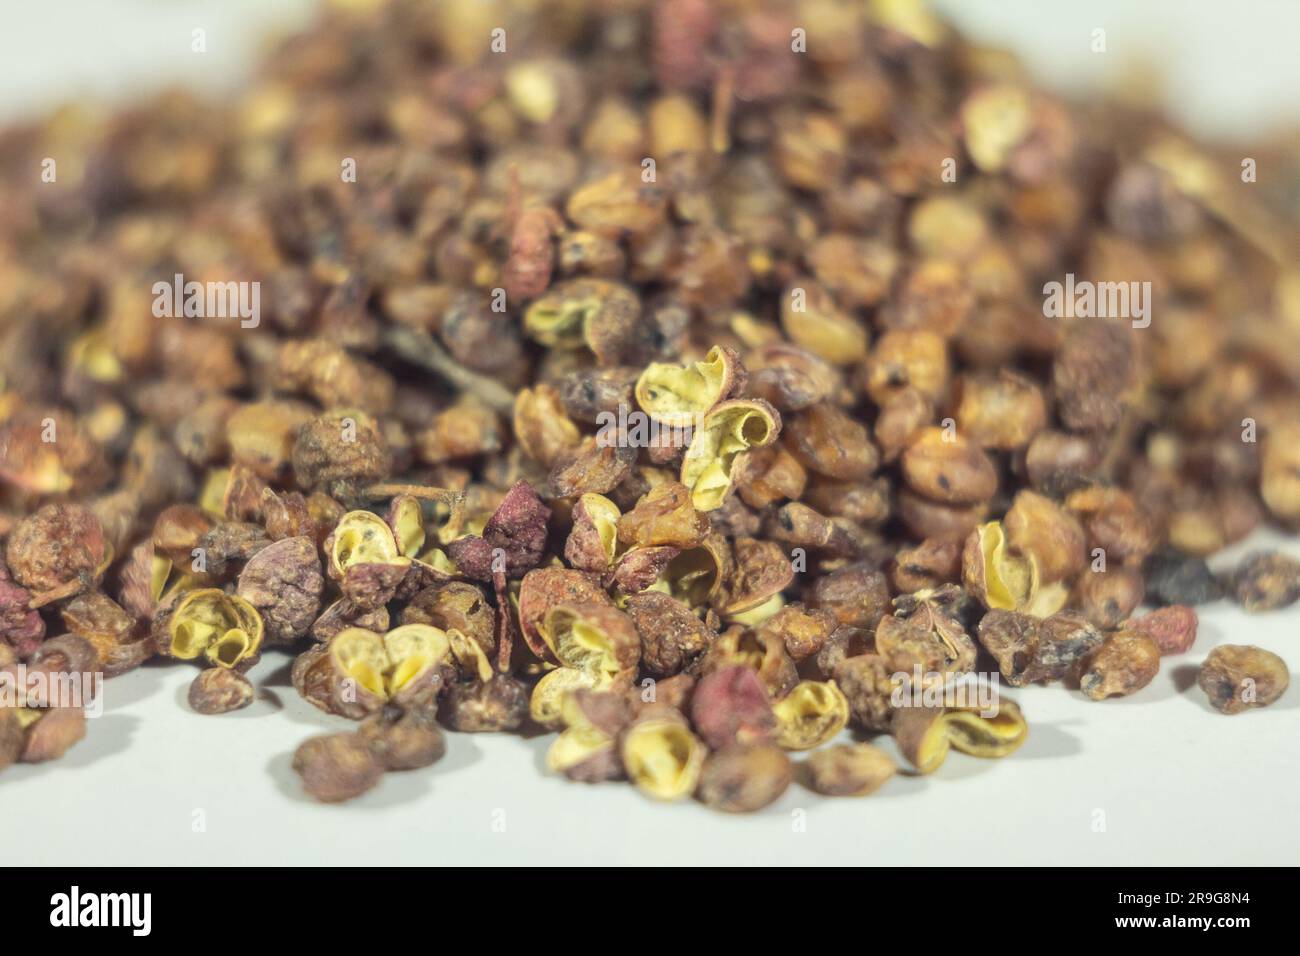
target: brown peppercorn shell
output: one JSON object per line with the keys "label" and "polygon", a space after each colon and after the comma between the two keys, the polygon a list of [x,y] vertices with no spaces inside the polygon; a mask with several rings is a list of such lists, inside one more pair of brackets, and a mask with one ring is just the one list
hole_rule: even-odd
{"label": "brown peppercorn shell", "polygon": [[1129,631],[1120,631],[1107,638],[1105,642],[1084,660],[1079,680],[1081,690],[1094,701],[1113,696],[1127,696],[1148,685],[1159,671],[1160,650],[1152,639],[1143,634]]}
{"label": "brown peppercorn shell", "polygon": [[[6,541],[5,561],[14,581],[32,591],[37,595],[80,582],[82,591],[102,574],[109,546],[100,522],[87,507],[76,504],[48,504],[18,523]],[[73,596],[76,592],[70,591],[60,596]]]}
{"label": "brown peppercorn shell", "polygon": [[637,450],[617,434],[604,436],[588,436],[577,445],[562,452],[556,457],[549,476],[549,486],[552,496],[558,498],[571,497],[589,493],[605,494],[613,490],[627,478],[635,463]]}
{"label": "brown peppercorn shell", "polygon": [[838,625],[838,621],[830,611],[824,609],[810,608],[799,602],[785,606],[759,626],[759,631],[779,638],[783,643],[790,657],[798,663],[819,653]]}
{"label": "brown peppercorn shell", "polygon": [[958,542],[927,539],[916,546],[903,548],[896,552],[891,567],[891,582],[896,590],[903,593],[911,593],[959,581],[961,574],[962,545]]}
{"label": "brown peppercorn shell", "polygon": [[714,750],[734,744],[774,741],[777,731],[777,721],[766,689],[753,669],[739,664],[718,669],[698,679],[691,697],[690,716],[696,732]]}
{"label": "brown peppercorn shell", "polygon": [[738,664],[749,667],[756,672],[771,698],[778,699],[788,693],[798,682],[797,668],[785,649],[784,641],[777,635],[737,626],[733,626],[717,638],[701,661],[699,669],[700,676]]}
{"label": "brown peppercorn shell", "polygon": [[892,668],[884,658],[875,654],[864,654],[845,658],[833,670],[833,678],[849,703],[852,717],[861,727],[869,731],[887,731],[890,727],[896,712],[892,702],[894,686]]}
{"label": "brown peppercorn shell", "polygon": [[192,558],[192,550],[197,547],[202,536],[211,530],[215,522],[196,505],[171,505],[162,511],[155,520],[152,533],[152,543],[155,550],[163,553],[177,565],[188,566]]}
{"label": "brown peppercorn shell", "polygon": [[1249,709],[1268,706],[1280,698],[1289,687],[1289,673],[1283,660],[1275,654],[1254,646],[1242,645],[1221,645],[1213,649],[1202,664],[1197,679],[1198,684],[1208,697],[1211,706],[1225,714],[1237,714]]}
{"label": "brown peppercorn shell", "polygon": [[1104,572],[1085,570],[1078,577],[1075,588],[1074,600],[1093,624],[1104,629],[1116,629],[1142,602],[1145,595],[1145,581],[1140,569],[1124,566],[1110,568]]}
{"label": "brown peppercorn shell", "polygon": [[313,539],[304,536],[281,539],[250,558],[239,576],[236,593],[258,609],[265,623],[267,644],[289,644],[305,636],[318,617],[324,585],[320,559]]}
{"label": "brown peppercorn shell", "polygon": [[429,624],[448,632],[456,630],[473,639],[490,658],[496,651],[496,612],[480,588],[472,583],[455,581],[420,590],[407,604],[398,615],[398,624]]}
{"label": "brown peppercorn shell", "polygon": [[726,584],[726,594],[719,611],[726,616],[736,615],[760,606],[790,585],[794,578],[793,564],[781,546],[774,542],[739,537],[734,543],[735,570]]}
{"label": "brown peppercorn shell", "polygon": [[819,578],[805,593],[805,603],[811,608],[829,611],[839,623],[872,631],[890,607],[890,597],[886,577],[880,570],[863,561],[845,566]]}
{"label": "brown peppercorn shell", "polygon": [[625,604],[625,610],[639,634],[641,642],[641,663],[645,672],[655,677],[668,677],[678,674],[691,665],[706,652],[718,635],[684,604],[669,595],[654,590],[630,595]]}
{"label": "brown peppercorn shell", "polygon": [[383,432],[375,420],[361,411],[344,411],[331,413],[310,419],[297,430],[292,450],[292,464],[295,481],[303,491],[319,491],[344,501],[352,500],[363,485],[383,478],[391,469],[391,453]]}
{"label": "brown peppercorn shell", "polygon": [[679,482],[670,481],[657,485],[642,497],[635,508],[618,519],[618,539],[624,545],[642,548],[660,546],[668,546],[684,549],[698,546],[708,534],[710,529],[709,517],[692,506],[690,490]]}
{"label": "brown peppercorn shell", "polygon": [[69,631],[88,640],[95,648],[104,677],[114,677],[126,672],[154,655],[156,649],[145,621],[131,617],[126,610],[99,591],[87,591],[61,607],[60,614]]}
{"label": "brown peppercorn shell", "polygon": [[778,747],[768,744],[734,744],[712,754],[704,762],[696,795],[706,805],[725,812],[740,813],[757,811],[776,801],[788,788],[794,771],[788,755]]}
{"label": "brown peppercorn shell", "polygon": [[870,477],[879,465],[879,455],[864,426],[846,413],[826,401],[790,416],[785,426],[784,444],[805,467],[821,475],[840,480],[860,480]]}
{"label": "brown peppercorn shell", "polygon": [[867,796],[882,787],[897,771],[897,765],[885,751],[869,744],[842,744],[823,748],[811,754],[803,764],[808,786],[818,793],[828,796]]}
{"label": "brown peppercorn shell", "polygon": [[446,753],[446,739],[432,717],[431,709],[390,707],[366,719],[357,730],[357,734],[369,747],[386,771],[400,771],[418,769],[432,765]]}
{"label": "brown peppercorn shell", "polygon": [[1039,621],[1029,615],[1007,610],[995,609],[989,611],[981,620],[978,630],[978,642],[990,653],[998,664],[1002,678],[1013,686],[1023,686],[1029,682],[1034,660],[1038,652],[1039,636]]}
{"label": "brown peppercorn shell", "polygon": [[1041,387],[1026,377],[1004,369],[995,375],[979,374],[964,376],[959,380],[955,416],[959,429],[981,447],[1009,451],[1026,448],[1037,433],[1045,428],[1048,420],[1046,403]]}
{"label": "brown peppercorn shell", "polygon": [[20,760],[26,763],[39,763],[61,758],[73,746],[86,736],[86,718],[84,710],[79,707],[57,707],[40,711],[40,717],[26,730],[26,738]]}
{"label": "brown peppercorn shell", "polygon": [[[309,630],[312,639],[322,644],[326,643],[340,631],[350,627],[358,627],[384,634],[389,628],[390,618],[387,608],[383,606],[372,609],[361,608],[346,598],[341,598],[325,608],[312,624]],[[417,620],[402,620],[398,623],[433,623]]]}
{"label": "brown peppercorn shell", "polygon": [[213,667],[200,672],[191,684],[187,696],[190,706],[198,713],[208,715],[227,713],[249,706],[255,697],[255,691],[250,681],[242,674],[227,668]]}
{"label": "brown peppercorn shell", "polygon": [[933,540],[964,542],[973,531],[984,521],[989,509],[987,501],[969,505],[948,505],[930,500],[905,487],[896,490],[895,502],[899,518],[913,537]]}
{"label": "brown peppercorn shell", "polygon": [[1258,552],[1249,555],[1241,561],[1231,574],[1230,589],[1237,602],[1250,614],[1287,607],[1300,599],[1300,560],[1277,552]]}
{"label": "brown peppercorn shell", "polygon": [[903,478],[915,492],[933,501],[951,505],[973,505],[990,500],[997,491],[998,478],[992,462],[979,446],[967,441],[962,435],[937,427],[925,427],[915,434],[901,457]]}
{"label": "brown peppercorn shell", "polygon": [[440,712],[444,721],[451,729],[461,732],[496,732],[514,730],[522,724],[529,712],[529,691],[521,681],[508,675],[498,675],[485,682],[456,682],[447,687],[442,699]]}
{"label": "brown peppercorn shell", "polygon": [[832,365],[809,351],[785,342],[773,342],[749,351],[745,356],[745,365],[750,373],[748,393],[768,401],[782,413],[793,412],[816,405],[828,398],[840,387],[840,377]]}
{"label": "brown peppercorn shell", "polygon": [[933,773],[944,761],[950,749],[950,744],[944,722],[944,708],[904,707],[897,710],[891,725],[891,731],[900,751],[920,774]]}
{"label": "brown peppercorn shell", "polygon": [[1041,581],[1047,583],[1071,579],[1082,571],[1086,562],[1086,536],[1080,523],[1067,511],[1051,499],[1030,490],[1020,490],[1002,521],[1008,544],[1020,553],[1033,556],[1038,561]]}
{"label": "brown peppercorn shell", "polygon": [[558,664],[540,633],[540,627],[551,608],[564,604],[613,603],[595,576],[583,571],[550,567],[534,569],[526,574],[520,584],[518,611],[521,632],[526,644],[540,660]]}
{"label": "brown peppercorn shell", "polygon": [[292,759],[292,767],[301,778],[306,792],[319,801],[329,803],[343,802],[358,797],[378,784],[385,770],[365,740],[356,733],[339,733],[310,738],[298,747]]}

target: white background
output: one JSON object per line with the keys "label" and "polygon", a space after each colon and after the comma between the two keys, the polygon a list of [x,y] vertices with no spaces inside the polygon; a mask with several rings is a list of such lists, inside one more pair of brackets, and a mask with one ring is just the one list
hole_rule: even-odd
{"label": "white background", "polygon": [[[694,804],[654,805],[625,784],[579,785],[546,775],[542,758],[551,738],[449,734],[448,756],[429,770],[387,775],[377,789],[352,804],[326,808],[303,796],[289,764],[293,749],[309,735],[354,725],[324,716],[299,699],[288,683],[288,656],[271,654],[252,673],[262,697],[246,711],[218,717],[195,716],[184,703],[193,668],[152,665],[107,684],[105,715],[91,722],[88,739],[57,764],[9,767],[0,778],[0,819],[6,819],[3,860],[11,865],[69,864],[704,863],[729,864],[1294,864],[1300,854],[1300,816],[1295,813],[1300,747],[1300,688],[1269,709],[1228,717],[1210,710],[1194,681],[1196,664],[1217,643],[1254,643],[1300,663],[1300,609],[1252,617],[1222,602],[1203,611],[1200,637],[1190,654],[1168,659],[1153,685],[1131,698],[1097,703],[1059,687],[1011,690],[1030,722],[1029,742],[1009,759],[988,762],[956,754],[932,777],[897,776],[871,798],[827,800],[795,787],[767,811],[747,817],[728,817]],[[1300,4],[1097,0],[1088,2],[940,2],[982,37],[1015,47],[1051,82],[1072,89],[1106,88],[1133,60],[1155,55],[1183,116],[1205,133],[1253,134],[1272,118],[1298,115],[1296,38]],[[0,17],[0,115],[30,115],[76,93],[120,99],[177,79],[213,91],[234,87],[258,50],[263,29],[293,23],[311,4],[299,1],[57,0],[8,6]],[[1107,28],[1108,55],[1087,51],[1092,28]],[[208,29],[208,55],[190,53],[190,29]]]}

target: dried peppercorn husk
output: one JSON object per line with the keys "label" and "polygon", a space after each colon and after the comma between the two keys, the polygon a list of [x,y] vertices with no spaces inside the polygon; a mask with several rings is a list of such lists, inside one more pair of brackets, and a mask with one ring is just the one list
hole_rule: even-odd
{"label": "dried peppercorn husk", "polygon": [[664,425],[679,427],[694,426],[716,405],[726,397],[743,389],[747,375],[735,350],[715,345],[702,360],[682,366],[651,362],[637,380],[634,393],[638,405],[651,419]]}
{"label": "dried peppercorn husk", "polygon": [[683,798],[694,792],[699,780],[707,752],[703,744],[692,734],[683,718],[668,711],[649,714],[635,720],[621,737],[620,752],[623,766],[631,782],[643,793],[655,799],[669,801]]}
{"label": "dried peppercorn husk", "polygon": [[908,593],[932,589],[944,584],[955,583],[961,576],[962,546],[956,542],[927,539],[914,547],[900,549],[894,556],[891,569],[891,583],[899,592]]}
{"label": "dried peppercorn husk", "polygon": [[850,712],[849,702],[833,682],[801,681],[786,696],[775,702],[773,709],[776,716],[778,729],[776,741],[782,747],[793,750],[807,750],[815,748],[833,739],[847,724]]}
{"label": "dried peppercorn husk", "polygon": [[797,663],[818,654],[826,644],[837,625],[835,617],[828,611],[809,608],[799,602],[785,606],[759,625],[759,631],[779,637],[791,659]]}
{"label": "dried peppercorn husk", "polygon": [[445,632],[430,625],[406,624],[382,634],[357,627],[349,627],[339,632],[326,644],[307,651],[296,660],[293,670],[293,685],[305,699],[325,711],[356,719],[375,713],[390,701],[403,702],[412,700],[440,685],[443,679],[442,669],[450,657],[450,642]]}
{"label": "dried peppercorn husk", "polygon": [[338,581],[343,594],[357,607],[367,610],[375,609],[391,600],[411,569],[412,559],[401,554],[395,537],[387,522],[375,514],[364,511],[351,511],[342,517],[327,543],[328,569],[330,576]]}
{"label": "dried peppercorn husk", "polygon": [[876,651],[902,670],[911,671],[919,667],[924,673],[957,675],[974,670],[976,658],[976,643],[967,633],[961,618],[968,600],[964,591],[954,585],[947,585],[935,590],[925,590],[896,598],[894,615],[883,617],[876,629],[875,640]]}
{"label": "dried peppercorn husk", "polygon": [[560,719],[565,693],[583,687],[600,690],[631,683],[640,655],[641,645],[636,629],[627,616],[611,605],[594,604],[559,604],[548,610],[539,630],[551,655],[561,666],[545,674],[533,689],[528,710],[534,720],[544,725],[554,724]]}
{"label": "dried peppercorn husk", "polygon": [[618,535],[619,521],[622,516],[618,506],[601,494],[585,494],[580,496],[572,511],[572,526],[565,544],[564,557],[575,569],[597,573],[603,573],[611,567],[619,550]]}
{"label": "dried peppercorn husk", "polygon": [[833,479],[852,481],[867,479],[878,468],[879,456],[864,426],[847,413],[827,402],[823,401],[790,416],[783,443],[808,470]]}
{"label": "dried peppercorn husk", "polygon": [[447,632],[454,654],[459,660],[473,654],[475,658],[475,670],[479,666],[474,648],[460,646],[465,639],[472,640],[482,654],[489,658],[496,651],[497,633],[497,614],[480,588],[468,582],[453,581],[423,589],[414,595],[399,614],[398,624],[430,624]]}
{"label": "dried peppercorn husk", "polygon": [[556,457],[549,475],[549,490],[554,497],[565,498],[589,494],[608,494],[618,487],[631,473],[636,460],[636,450],[616,435],[602,437],[598,435],[585,437],[576,446],[566,449]]}
{"label": "dried peppercorn husk", "polygon": [[711,748],[718,749],[733,743],[748,743],[774,740],[779,730],[778,720],[766,689],[754,670],[742,665],[733,665],[716,670],[704,676],[697,682],[691,695],[690,712],[691,721],[696,731]]}
{"label": "dried peppercorn husk", "polygon": [[138,617],[134,618],[122,607],[99,591],[88,591],[71,600],[61,608],[60,614],[69,631],[87,639],[95,648],[105,677],[117,676],[139,665],[156,653],[156,647],[144,622]]}
{"label": "dried peppercorn husk", "polygon": [[1039,562],[1033,553],[1022,555],[1009,546],[1001,522],[990,522],[981,526],[967,538],[963,554],[963,581],[966,589],[990,610],[1017,610],[1039,617],[1046,617],[1060,610],[1068,599],[1068,588],[1059,582],[1044,582]]}
{"label": "dried peppercorn husk", "polygon": [[933,773],[945,760],[951,748],[973,756],[988,758],[1000,758],[1013,752],[1022,745],[1027,736],[1027,725],[1017,705],[1000,697],[992,714],[974,707],[945,708],[941,707],[907,707],[899,709],[892,723],[891,730],[900,750],[921,774]]}
{"label": "dried peppercorn husk", "polygon": [[1145,566],[1147,600],[1160,605],[1186,605],[1195,606],[1216,600],[1223,595],[1222,586],[1202,558],[1185,555],[1172,551],[1165,551],[1153,556]]}
{"label": "dried peppercorn husk", "polygon": [[781,430],[781,419],[775,408],[760,399],[733,399],[718,404],[705,414],[695,430],[683,461],[680,475],[681,483],[690,489],[692,504],[701,511],[712,511],[722,504],[738,474],[742,455],[751,448],[760,448],[775,442]]}
{"label": "dried peppercorn husk", "polygon": [[510,577],[520,577],[540,563],[546,545],[548,520],[550,512],[527,482],[520,480],[514,484],[484,527],[481,536],[469,534],[450,542],[447,549],[458,570],[477,580],[491,580],[495,571]]}
{"label": "dried peppercorn husk", "polygon": [[885,575],[877,568],[864,561],[845,566],[818,578],[806,593],[805,600],[809,607],[829,611],[839,624],[855,626],[872,632],[880,619],[886,614],[890,604],[889,588]]}
{"label": "dried peppercorn husk", "polygon": [[870,731],[888,731],[896,712],[893,701],[895,686],[893,678],[894,670],[884,658],[875,654],[862,654],[846,658],[833,668],[833,679],[849,703],[852,718],[863,728]]}
{"label": "dried peppercorn husk", "polygon": [[795,572],[791,563],[779,544],[737,536],[733,548],[735,566],[727,586],[727,592],[718,610],[726,617],[733,618],[756,609],[778,596],[793,580]]}
{"label": "dried peppercorn husk", "polygon": [[640,499],[635,508],[617,519],[618,541],[626,547],[641,548],[668,546],[680,549],[687,549],[699,546],[710,531],[709,518],[692,504],[690,492],[683,484],[669,481],[655,486]]}
{"label": "dried peppercorn husk", "polygon": [[773,634],[738,625],[730,628],[715,640],[700,663],[700,673],[705,674],[738,664],[754,670],[771,696],[780,697],[789,692],[798,681],[798,674],[793,661],[785,650],[784,640]]}
{"label": "dried peppercorn husk", "polygon": [[916,433],[902,454],[901,466],[904,479],[913,490],[931,500],[948,504],[967,505],[988,501],[997,489],[997,475],[992,462],[980,448],[957,434],[951,434],[939,427],[926,427]]}
{"label": "dried peppercorn husk", "polygon": [[1071,579],[1083,570],[1086,559],[1086,538],[1082,527],[1077,520],[1058,504],[1045,496],[1029,490],[1019,491],[1002,521],[1007,544],[1021,554],[1030,555],[1037,561],[1041,581],[1047,583]]}
{"label": "dried peppercorn husk", "polygon": [[1104,629],[1115,628],[1142,603],[1145,593],[1145,580],[1140,569],[1124,566],[1111,568],[1103,572],[1089,570],[1082,572],[1076,582],[1073,600],[1092,623]]}
{"label": "dried peppercorn husk", "polygon": [[745,353],[744,362],[750,374],[748,392],[766,400],[783,413],[796,411],[817,405],[832,395],[840,385],[840,376],[829,363],[810,352],[789,343],[774,341],[759,346]]}
{"label": "dried peppercorn husk", "polygon": [[910,707],[898,709],[891,722],[890,730],[900,751],[920,774],[933,773],[946,759],[951,743],[944,724],[944,708]]}
{"label": "dried peppercorn husk", "polygon": [[1017,705],[1009,699],[998,697],[991,713],[974,707],[951,707],[946,710],[943,720],[950,746],[969,755],[987,758],[998,758],[1009,755],[1021,746],[1027,738],[1028,726]]}
{"label": "dried peppercorn husk", "polygon": [[561,709],[564,728],[546,753],[547,768],[581,782],[597,782],[620,778],[624,772],[618,750],[618,737],[634,716],[632,706],[624,697],[612,693],[579,689],[565,696]]}
{"label": "dried peppercorn husk", "polygon": [[541,633],[541,628],[547,614],[552,608],[562,604],[587,604],[595,602],[613,603],[597,578],[587,572],[557,567],[535,569],[527,573],[521,581],[518,596],[518,618],[523,639],[531,651],[541,660],[558,664]]}
{"label": "dried peppercorn husk", "polygon": [[203,588],[185,593],[167,614],[165,627],[155,632],[159,652],[165,656],[186,660],[202,658],[211,665],[245,671],[259,659],[265,631],[261,615],[253,605],[237,595],[230,595],[217,588]]}

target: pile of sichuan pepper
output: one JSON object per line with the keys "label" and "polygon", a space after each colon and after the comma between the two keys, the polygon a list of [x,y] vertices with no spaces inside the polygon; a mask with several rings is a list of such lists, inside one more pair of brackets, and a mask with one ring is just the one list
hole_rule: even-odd
{"label": "pile of sichuan pepper", "polygon": [[[920,773],[937,769],[950,749],[999,758],[1028,733],[1018,707],[911,706],[916,693],[981,673],[1012,686],[1055,681],[1095,699],[1137,692],[1196,639],[1196,605],[1230,595],[1251,611],[1280,607],[1300,597],[1297,562],[1266,552],[1217,577],[1203,559],[1262,525],[1300,522],[1300,281],[1293,242],[1300,171],[1285,143],[1255,146],[1260,181],[1244,181],[1242,157],[1206,150],[1140,107],[1073,106],[1030,86],[1012,57],[965,41],[920,5],[902,0],[445,0],[333,3],[315,28],[284,43],[238,102],[213,105],[176,92],[106,118],[75,108],[0,135],[0,665],[9,673],[120,675],[148,661],[194,667],[190,706],[210,715],[249,705],[263,651],[293,654],[293,686],[340,728],[301,744],[293,764],[314,797],[343,801],[444,753],[443,731],[555,731],[548,766],[578,781],[628,780],[648,795],[745,812],[771,803],[794,778],[826,795],[869,794],[896,771],[892,757],[864,739],[887,734]],[[0,711],[0,764],[56,758],[87,731],[83,712],[33,692]],[[1205,659],[1199,685],[1226,714],[1273,702],[1288,686],[1284,663],[1258,647],[1219,646]],[[1044,285],[1069,280],[1148,284],[1144,317],[1047,317]],[[189,309],[159,316],[157,295],[183,282],[257,284],[261,310],[233,319]]]}

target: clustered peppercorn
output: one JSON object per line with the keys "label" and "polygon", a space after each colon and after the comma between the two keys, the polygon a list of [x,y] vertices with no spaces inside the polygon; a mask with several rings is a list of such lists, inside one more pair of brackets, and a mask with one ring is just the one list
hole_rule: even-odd
{"label": "clustered peppercorn", "polygon": [[[1300,599],[1300,562],[1269,552],[1216,576],[1205,559],[1265,523],[1300,520],[1300,313],[1276,236],[1300,208],[1261,182],[1264,210],[1208,172],[1236,164],[1119,105],[1085,113],[1030,87],[1016,66],[962,39],[917,0],[866,4],[639,0],[610,4],[373,0],[331,6],[319,26],[283,46],[253,94],[223,106],[173,93],[71,134],[68,115],[0,133],[0,672],[123,674],[154,656],[199,665],[187,699],[197,714],[227,714],[257,699],[253,670],[264,654],[293,653],[292,686],[319,710],[359,726],[306,740],[292,759],[308,793],[325,802],[345,801],[443,756],[442,726],[459,732],[556,731],[546,766],[578,782],[626,779],[648,796],[745,813],[770,805],[796,780],[825,795],[867,795],[886,783],[897,764],[875,745],[835,743],[844,727],[885,736],[920,773],[937,771],[951,751],[998,759],[1022,745],[1029,727],[1013,700],[976,707],[948,697],[959,680],[991,674],[1013,686],[1060,681],[1094,700],[1137,693],[1197,640],[1197,606],[1227,594],[1253,613]],[[195,315],[155,318],[148,290],[178,272],[258,281],[265,314],[252,324]],[[1225,714],[1273,703],[1289,684],[1282,660],[1254,646],[1212,649],[1198,683]],[[57,758],[86,732],[82,711],[34,697],[0,711],[0,763]],[[1081,281],[1146,281],[1150,323],[1047,310],[1043,279],[1077,273]],[[29,171],[61,155],[59,191],[32,192]]]}

